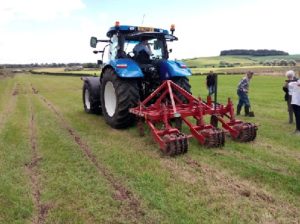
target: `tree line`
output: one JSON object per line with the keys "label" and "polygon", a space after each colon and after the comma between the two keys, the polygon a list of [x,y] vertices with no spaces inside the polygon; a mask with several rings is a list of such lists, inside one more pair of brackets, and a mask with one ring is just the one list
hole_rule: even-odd
{"label": "tree line", "polygon": [[233,49],[231,50],[225,50],[221,51],[220,56],[235,55],[239,55],[256,56],[272,56],[285,55],[289,55],[289,53],[283,51],[277,50],[272,50],[262,49],[256,50],[238,49]]}

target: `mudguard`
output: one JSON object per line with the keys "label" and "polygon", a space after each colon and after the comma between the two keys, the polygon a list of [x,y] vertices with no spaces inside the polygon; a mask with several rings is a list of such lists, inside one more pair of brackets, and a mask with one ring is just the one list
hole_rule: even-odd
{"label": "mudguard", "polygon": [[118,59],[110,61],[110,66],[112,66],[118,76],[118,77],[125,78],[140,78],[144,77],[144,75],[141,70],[137,63],[134,60],[126,58],[124,59]]}
{"label": "mudguard", "polygon": [[161,80],[166,80],[170,79],[174,77],[182,77],[189,76],[192,74],[190,69],[182,62],[180,61],[162,60],[159,65],[159,69],[160,77]]}

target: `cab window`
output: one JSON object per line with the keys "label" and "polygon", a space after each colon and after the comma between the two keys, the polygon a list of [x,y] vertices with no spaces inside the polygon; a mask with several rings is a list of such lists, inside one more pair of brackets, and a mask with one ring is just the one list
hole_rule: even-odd
{"label": "cab window", "polygon": [[116,58],[118,47],[118,39],[117,35],[113,35],[111,39],[112,44],[110,45],[109,54],[109,58],[110,60],[114,60]]}

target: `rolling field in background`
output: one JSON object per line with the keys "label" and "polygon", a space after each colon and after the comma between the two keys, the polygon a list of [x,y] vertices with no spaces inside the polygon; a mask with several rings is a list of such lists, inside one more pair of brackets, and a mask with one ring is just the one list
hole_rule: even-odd
{"label": "rolling field in background", "polygon": [[[206,57],[202,57],[190,59],[186,59],[182,60],[191,68],[193,74],[202,74],[207,73],[211,70],[217,73],[231,74],[235,74],[244,73],[248,70],[253,70],[256,74],[265,75],[280,75],[284,74],[287,70],[292,69],[299,72],[300,70],[299,61],[300,63],[300,55],[287,55],[283,56],[262,56],[258,57],[250,56],[224,56]],[[298,64],[295,66],[265,66],[260,63],[268,61],[273,61],[275,60],[279,61],[284,60],[288,61],[293,60]],[[231,66],[220,67],[220,64],[221,62],[230,64]]]}
{"label": "rolling field in background", "polygon": [[[300,136],[292,135],[296,125],[288,125],[288,116],[282,89],[284,76],[254,76],[250,88],[250,98],[256,118],[237,117],[243,120],[253,122],[259,125],[257,140],[250,143],[236,143],[227,136],[225,146],[220,149],[207,149],[199,145],[195,140],[191,140],[187,154],[173,158],[162,156],[157,145],[153,142],[151,136],[140,138],[136,126],[126,130],[114,130],[107,125],[102,117],[85,113],[82,104],[82,81],[77,77],[20,74],[13,77],[0,78],[0,223],[232,223],[300,223]],[[242,75],[219,76],[219,102],[226,104],[227,96],[237,103],[236,87]],[[193,95],[206,98],[205,76],[194,76],[190,78]]]}
{"label": "rolling field in background", "polygon": [[[206,74],[212,70],[217,73],[222,74],[242,74],[250,70],[254,71],[256,74],[263,75],[283,75],[287,70],[292,69],[298,73],[300,70],[300,55],[285,55],[283,56],[262,56],[258,57],[248,56],[225,56],[203,57],[188,59],[184,59],[183,62],[187,64],[187,66],[191,68],[192,73],[195,75]],[[55,73],[75,75],[94,75],[99,76],[100,74],[99,69],[85,69],[78,71],[65,71],[64,68],[34,68],[33,71],[37,73]],[[261,64],[261,62],[278,60],[282,59],[287,61],[294,60],[298,64],[295,66],[265,66]],[[220,67],[221,62],[228,63],[232,65],[228,67]]]}
{"label": "rolling field in background", "polygon": [[201,68],[199,67],[218,67],[221,61],[227,62],[238,66],[250,66],[259,65],[261,61],[262,62],[274,60],[282,60],[280,59],[289,60],[295,60],[296,62],[300,62],[300,55],[289,55],[269,56],[242,56],[238,55],[234,56],[221,56],[205,57],[201,57],[188,59],[184,59],[184,60],[189,66]]}

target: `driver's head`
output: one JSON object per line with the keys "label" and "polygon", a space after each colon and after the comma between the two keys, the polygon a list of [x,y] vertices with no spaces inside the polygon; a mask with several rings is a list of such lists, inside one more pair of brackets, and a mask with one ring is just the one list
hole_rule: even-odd
{"label": "driver's head", "polygon": [[142,40],[141,43],[146,45],[147,43],[148,45],[148,40]]}

